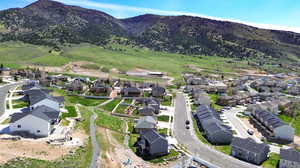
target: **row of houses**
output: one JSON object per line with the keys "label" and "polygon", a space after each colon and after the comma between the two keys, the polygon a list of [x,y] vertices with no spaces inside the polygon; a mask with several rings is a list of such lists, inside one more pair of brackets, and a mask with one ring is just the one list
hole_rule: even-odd
{"label": "row of houses", "polygon": [[15,113],[11,116],[11,120],[9,125],[9,129],[12,134],[16,134],[24,136],[33,137],[46,137],[50,135],[54,130],[54,126],[58,124],[60,120],[60,115],[61,113],[59,109],[63,107],[64,97],[56,97],[49,95],[49,91],[45,90],[35,87],[29,89],[24,91],[24,95],[23,100],[27,101],[30,106],[20,113]]}
{"label": "row of houses", "polygon": [[[270,148],[267,144],[263,143],[256,143],[253,139],[249,138],[244,139],[238,137],[234,137],[231,144],[231,155],[241,160],[243,160],[253,164],[259,165],[261,164],[268,159],[268,155],[270,151]],[[285,149],[281,148],[280,151],[280,158],[279,165],[276,165],[276,167],[283,168],[299,168],[300,166],[300,152],[297,151],[293,149]]]}
{"label": "row of houses", "polygon": [[264,135],[268,135],[269,137],[267,138],[272,138],[272,139],[284,142],[293,142],[294,139],[295,129],[289,125],[288,125],[280,119],[274,114],[268,111],[259,109],[251,112],[251,118],[255,125],[256,124],[258,126]]}
{"label": "row of houses", "polygon": [[195,120],[196,119],[199,130],[203,131],[206,138],[209,142],[213,144],[220,145],[230,144],[232,140],[233,136],[232,133],[231,128],[223,124],[220,118],[218,113],[213,109],[208,106],[203,105],[199,105],[194,115]]}

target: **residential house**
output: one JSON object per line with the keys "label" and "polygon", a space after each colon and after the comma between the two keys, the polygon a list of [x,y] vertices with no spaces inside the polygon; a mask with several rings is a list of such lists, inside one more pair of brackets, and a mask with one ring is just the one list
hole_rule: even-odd
{"label": "residential house", "polygon": [[73,80],[71,83],[70,83],[65,86],[65,87],[67,90],[73,92],[71,91],[75,91],[79,92],[83,91],[83,86],[82,82],[78,79]]}
{"label": "residential house", "polygon": [[100,80],[98,80],[91,86],[90,91],[95,94],[100,94],[104,93],[105,94],[109,94],[111,90],[111,89],[110,87],[105,85],[104,81]]}
{"label": "residential house", "polygon": [[145,107],[144,107],[140,109],[138,110],[140,111],[138,111],[141,116],[153,116],[155,113],[155,108],[151,106],[147,106]]}
{"label": "residential house", "polygon": [[231,144],[231,154],[232,156],[237,158],[248,162],[251,163],[259,165],[264,161],[267,160],[268,154],[270,150],[268,145],[264,143],[256,143],[253,139],[249,138],[245,139],[237,137],[234,137]]}
{"label": "residential house", "polygon": [[281,147],[280,152],[280,157],[279,168],[300,168],[300,152],[297,151],[293,149],[282,149]]}
{"label": "residential house", "polygon": [[157,132],[156,130],[150,129],[151,130],[143,131],[141,132],[137,142],[136,142],[135,146],[137,147],[137,151],[138,155],[140,155],[144,157],[155,157],[159,156],[166,155],[169,153],[169,147],[167,139],[162,135]]}
{"label": "residential house", "polygon": [[121,95],[124,97],[139,97],[141,94],[141,92],[138,88],[134,87],[130,87],[126,88],[123,88],[121,91]]}
{"label": "residential house", "polygon": [[264,127],[266,132],[271,132],[270,137],[272,137],[278,140],[288,141],[289,142],[293,142],[295,131],[295,129],[285,123],[275,115],[270,112],[263,110],[258,109],[258,110],[253,111],[251,115],[254,120]]}
{"label": "residential house", "polygon": [[55,109],[53,109],[44,105],[37,107],[31,111],[30,112],[16,113],[12,115],[9,127],[11,133],[16,134],[20,134],[24,135],[24,133],[29,136],[44,137],[49,136],[53,130],[53,125],[57,124],[59,121],[60,112]]}
{"label": "residential house", "polygon": [[140,98],[136,99],[136,103],[138,104],[142,104],[145,107],[152,107],[154,109],[154,113],[157,114],[159,114],[160,110],[160,101],[157,99],[152,97],[150,98]]}
{"label": "residential house", "polygon": [[197,109],[194,115],[195,118],[197,122],[197,125],[200,131],[203,131],[206,138],[209,142],[213,144],[220,145],[230,144],[233,136],[231,131],[229,127],[222,124],[219,114],[213,109],[207,106],[203,105],[202,105],[197,108]]}
{"label": "residential house", "polygon": [[151,129],[156,129],[157,122],[155,118],[151,116],[143,116],[145,117],[141,117],[136,123],[135,125],[135,129],[138,133],[139,132]]}
{"label": "residential house", "polygon": [[165,88],[158,86],[154,86],[153,88],[152,86],[151,95],[154,97],[161,97],[165,95],[166,93],[166,92]]}

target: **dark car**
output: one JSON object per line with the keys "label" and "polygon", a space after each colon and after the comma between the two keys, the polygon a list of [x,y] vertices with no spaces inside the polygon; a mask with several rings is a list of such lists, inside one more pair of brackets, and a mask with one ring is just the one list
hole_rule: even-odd
{"label": "dark car", "polygon": [[249,135],[253,135],[254,133],[254,131],[249,129],[248,128],[247,132]]}
{"label": "dark car", "polygon": [[190,129],[190,127],[188,126],[186,126],[186,129]]}
{"label": "dark car", "polygon": [[188,120],[186,120],[185,124],[188,125],[190,124],[190,121]]}

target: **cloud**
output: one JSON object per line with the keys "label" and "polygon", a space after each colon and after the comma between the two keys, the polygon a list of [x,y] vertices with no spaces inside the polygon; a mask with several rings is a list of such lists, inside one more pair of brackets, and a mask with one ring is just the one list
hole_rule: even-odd
{"label": "cloud", "polygon": [[[280,30],[291,31],[295,32],[300,33],[300,27],[292,27],[277,25],[268,24],[260,23],[254,23],[243,21],[238,20],[230,18],[223,18],[213,17],[196,13],[195,13],[176,11],[161,10],[157,9],[145,8],[130,6],[120,5],[105,3],[95,2],[88,0],[79,0],[81,1],[73,0],[55,0],[57,1],[68,4],[76,5],[86,7],[90,7],[98,9],[106,9],[118,12],[119,13],[124,14],[130,12],[142,13],[144,14],[146,13],[164,15],[184,15],[200,17],[205,18],[222,21],[227,21],[239,23],[248,25],[260,28],[267,29]],[[123,17],[121,16],[116,16],[119,17]]]}

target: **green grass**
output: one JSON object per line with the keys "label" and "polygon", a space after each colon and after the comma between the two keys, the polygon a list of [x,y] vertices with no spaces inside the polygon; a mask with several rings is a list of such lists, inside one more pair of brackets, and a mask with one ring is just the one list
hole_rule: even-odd
{"label": "green grass", "polygon": [[119,105],[115,112],[115,113],[124,114],[125,114],[125,110],[126,110],[128,106],[124,105]]}
{"label": "green grass", "polygon": [[204,136],[202,132],[200,132],[200,130],[198,128],[196,120],[193,118],[193,127],[196,134],[196,135],[201,142],[205,144],[210,144]]}
{"label": "green grass", "polygon": [[115,137],[113,138],[117,140],[119,144],[123,144],[124,143],[125,135],[121,133],[117,132],[112,132],[112,136]]}
{"label": "green grass", "polygon": [[169,116],[163,115],[161,116],[159,116],[157,117],[158,121],[162,121],[167,122],[169,121]]}
{"label": "green grass", "polygon": [[14,108],[24,108],[28,106],[28,103],[24,101],[20,100],[14,100],[12,101],[13,107]]}
{"label": "green grass", "polygon": [[78,96],[68,96],[66,97],[70,103],[75,104],[80,104],[86,106],[96,106],[104,102],[106,100],[102,100],[86,98]]}
{"label": "green grass", "polygon": [[[232,60],[229,58],[225,58],[214,56],[204,56],[198,57],[172,53],[162,52],[157,52],[146,49],[143,49],[126,46],[112,45],[113,48],[122,48],[123,51],[112,50],[89,44],[84,44],[74,45],[71,47],[61,47],[64,52],[58,53],[48,53],[51,48],[44,46],[39,46],[21,43],[22,42],[6,42],[0,44],[0,60],[4,63],[9,65],[10,64],[15,66],[19,64],[23,65],[28,64],[35,64],[49,66],[61,66],[71,61],[89,61],[108,69],[115,68],[124,71],[136,68],[142,68],[149,67],[149,70],[165,72],[179,80],[181,72],[188,71],[193,71],[186,68],[186,65],[192,64],[200,68],[215,72],[217,70],[224,72],[233,72],[237,69],[244,68],[250,68],[245,61],[234,64],[226,63],[227,60]],[[22,57],[19,57],[20,53],[22,53]]]}
{"label": "green grass", "polygon": [[90,118],[92,115],[92,109],[89,107],[81,106],[80,105],[79,110],[81,114],[81,120],[83,121],[76,123],[76,128],[82,129],[88,134],[89,134],[90,122]]}
{"label": "green grass", "polygon": [[155,164],[165,162],[166,159],[173,158],[174,156],[174,158],[178,156],[180,154],[178,152],[173,149],[170,150],[168,155],[163,156],[150,160],[148,161],[152,163],[157,163]]}
{"label": "green grass", "polygon": [[209,94],[211,100],[211,104],[212,108],[213,108],[218,111],[219,110],[223,109],[223,106],[221,106],[217,104],[216,103],[218,99],[219,96],[216,94]]}
{"label": "green grass", "polygon": [[262,167],[267,168],[277,168],[278,165],[280,160],[280,156],[279,155],[274,153],[270,153],[270,155],[268,159],[268,161],[267,159],[264,163],[263,161]]}
{"label": "green grass", "polygon": [[71,122],[65,119],[63,119],[60,121],[60,125],[63,126],[68,126],[70,123]]}
{"label": "green grass", "polygon": [[134,145],[136,142],[139,136],[138,134],[130,134],[129,143],[128,145],[131,150],[135,153],[136,151],[136,147],[135,149]]}
{"label": "green grass", "polygon": [[171,106],[172,102],[172,96],[164,96],[163,101],[162,100],[161,105],[166,106]]}
{"label": "green grass", "polygon": [[62,112],[61,119],[64,119],[70,117],[77,117],[77,113],[75,107],[73,106],[65,106],[65,108],[66,108],[68,112],[67,113],[63,113]]}
{"label": "green grass", "polygon": [[120,103],[121,100],[119,99],[115,99],[113,100],[107,104],[101,107],[102,108],[106,111],[111,112],[112,112],[112,111],[116,106],[116,105]]}
{"label": "green grass", "polygon": [[161,134],[167,135],[167,130],[169,129],[166,128],[162,128],[164,129],[158,129],[158,132]]}
{"label": "green grass", "polygon": [[13,159],[9,161],[4,164],[0,165],[0,168],[64,168],[68,167],[79,168],[85,168],[89,167],[91,159],[92,159],[92,145],[90,141],[90,139],[87,144],[83,147],[77,149],[74,154],[70,154],[56,160],[52,161],[48,161],[36,159],[26,158],[19,158]]}
{"label": "green grass", "polygon": [[97,114],[98,116],[95,122],[97,126],[103,127],[115,131],[123,133],[124,131],[124,125],[125,125],[124,121],[117,117],[109,115],[109,114],[99,111],[97,111]]}
{"label": "green grass", "polygon": [[285,115],[279,115],[279,118],[285,122],[289,124],[290,122],[293,128],[295,128],[295,134],[299,136],[300,136],[300,113],[298,113],[298,114],[293,121],[293,118]]}
{"label": "green grass", "polygon": [[231,153],[231,146],[229,145],[221,145],[217,146],[214,146],[214,148],[221,152],[226,153],[224,154],[230,155]]}

